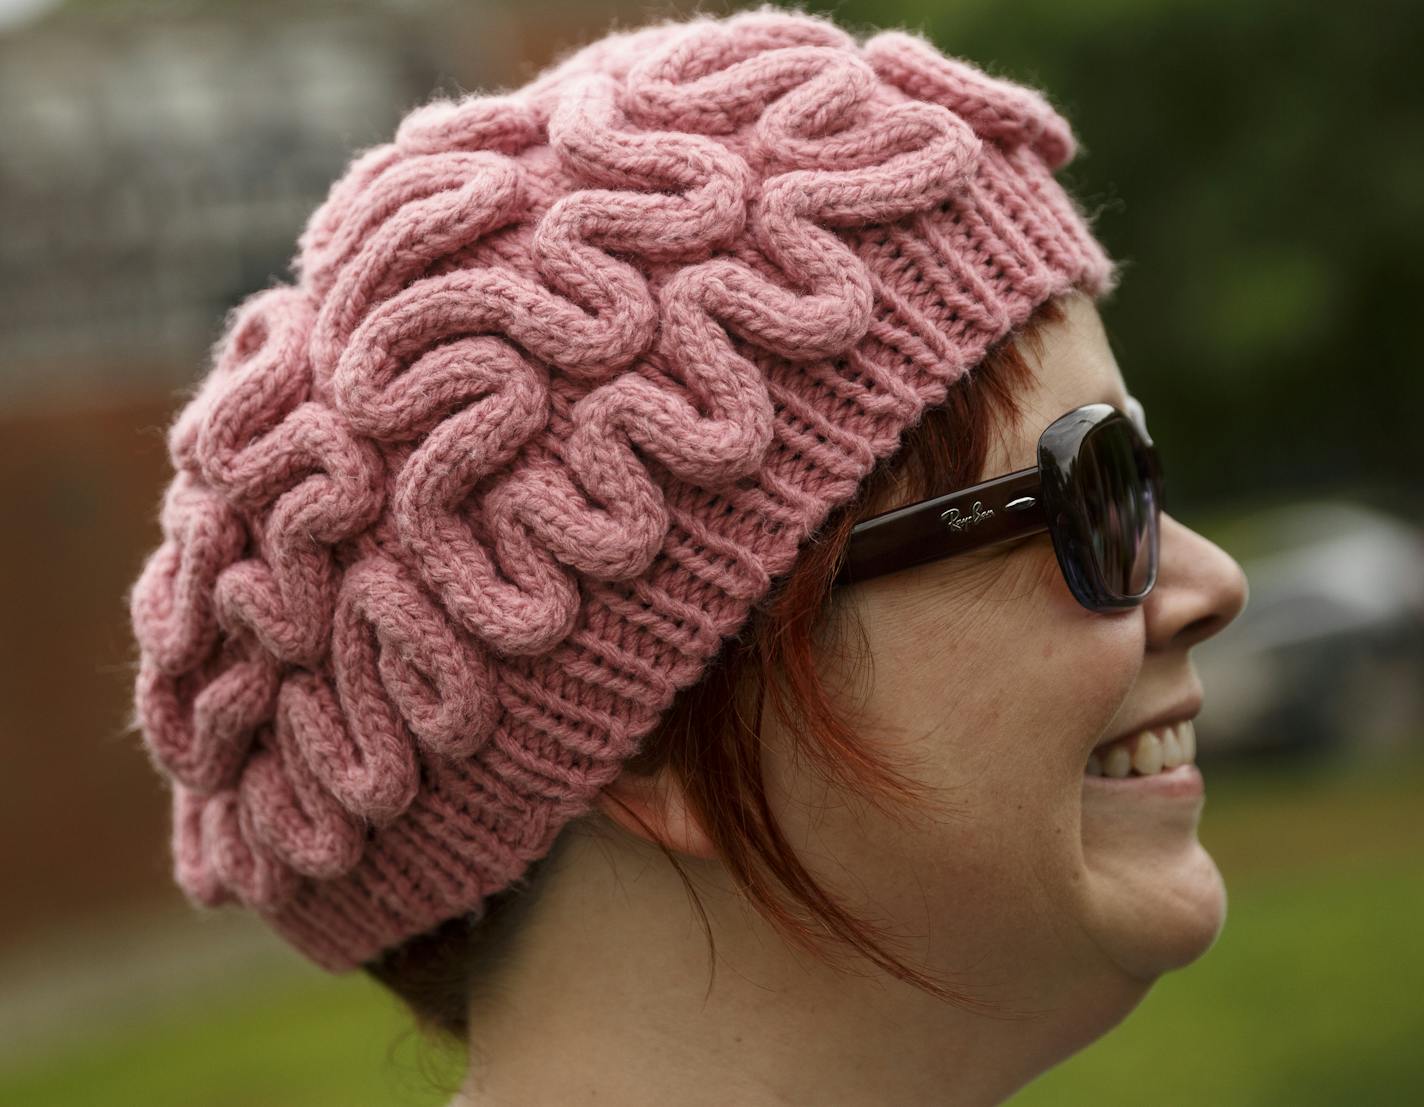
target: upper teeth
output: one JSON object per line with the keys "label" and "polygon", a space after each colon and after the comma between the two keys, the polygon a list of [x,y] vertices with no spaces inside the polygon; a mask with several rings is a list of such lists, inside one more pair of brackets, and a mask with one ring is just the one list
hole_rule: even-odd
{"label": "upper teeth", "polygon": [[1121,778],[1130,774],[1149,775],[1194,761],[1196,745],[1193,723],[1189,719],[1179,724],[1145,731],[1097,748],[1090,754],[1086,770],[1087,774]]}

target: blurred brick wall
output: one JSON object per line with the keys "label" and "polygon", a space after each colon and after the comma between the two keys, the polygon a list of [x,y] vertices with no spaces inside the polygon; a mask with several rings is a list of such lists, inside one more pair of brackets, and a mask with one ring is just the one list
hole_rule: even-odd
{"label": "blurred brick wall", "polygon": [[136,735],[124,733],[133,671],[125,593],[147,550],[158,542],[158,496],[168,470],[162,431],[178,399],[162,394],[120,405],[71,402],[0,417],[0,575],[5,584],[0,642],[0,749],[6,778],[0,841],[6,910],[0,913],[0,946],[60,918],[177,892],[169,880],[166,794]]}

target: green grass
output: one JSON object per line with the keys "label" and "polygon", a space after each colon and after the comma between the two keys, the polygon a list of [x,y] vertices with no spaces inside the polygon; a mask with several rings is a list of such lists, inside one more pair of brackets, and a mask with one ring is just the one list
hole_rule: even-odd
{"label": "green grass", "polygon": [[[1164,978],[1121,1027],[1025,1088],[1012,1102],[1017,1107],[1081,1104],[1168,1107],[1325,1107],[1424,1103],[1424,961],[1419,942],[1424,892],[1424,759],[1417,756],[1372,766],[1288,763],[1227,771],[1207,766],[1208,798],[1201,835],[1226,876],[1230,896],[1227,927],[1212,950],[1194,966]],[[354,1107],[439,1107],[458,1085],[462,1060],[437,1053],[414,1036],[398,1006],[361,974],[335,978],[310,970],[251,977],[239,991],[77,1040],[0,1076],[0,1103],[47,1107],[100,1103],[115,1107]]]}
{"label": "green grass", "polygon": [[[101,1103],[109,1107],[347,1107],[370,1105],[410,1107],[445,1104],[458,1086],[460,1065],[419,1041],[396,1004],[361,974],[333,978],[315,971],[272,972],[201,1008],[184,1006],[155,1018],[121,1026],[33,1061],[24,1070],[0,1074],[0,1103],[42,1107],[72,1107]],[[443,1092],[426,1079],[427,1074],[449,1085]]]}

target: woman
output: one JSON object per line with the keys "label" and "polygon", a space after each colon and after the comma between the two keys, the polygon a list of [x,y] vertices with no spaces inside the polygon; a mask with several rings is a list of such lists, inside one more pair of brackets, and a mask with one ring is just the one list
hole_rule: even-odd
{"label": "woman", "polygon": [[1234,560],[1160,510],[1163,473],[1095,308],[1118,275],[1054,174],[1075,152],[1070,128],[1037,92],[990,77],[902,31],[856,39],[823,18],[769,9],[609,34],[509,94],[426,104],[355,162],[302,234],[294,283],[257,292],[234,313],[204,384],[169,432],[176,475],[163,504],[164,539],[131,594],[140,658],[135,720],[173,789],[175,877],[195,904],[245,903],[316,963],[335,973],[361,966],[405,998],[423,1025],[467,1038],[472,1064],[454,1104],[994,1104],[1120,1022],[1160,975],[1205,953],[1225,917],[1222,879],[1195,836],[1203,799],[1190,722],[1202,699],[1188,651],[1240,612],[1246,583]]}

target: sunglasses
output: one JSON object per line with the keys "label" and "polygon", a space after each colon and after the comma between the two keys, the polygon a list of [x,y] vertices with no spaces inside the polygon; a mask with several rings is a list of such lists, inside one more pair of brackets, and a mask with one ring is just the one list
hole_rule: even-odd
{"label": "sunglasses", "polygon": [[1160,516],[1164,504],[1161,462],[1147,430],[1141,403],[1129,397],[1126,413],[1108,404],[1088,404],[1064,414],[1043,431],[1037,446],[1038,465],[863,520],[852,529],[846,559],[833,584],[843,585],[1048,530],[1064,580],[1079,603],[1093,612],[1111,612],[1139,606],[1154,586],[1158,572]]}

